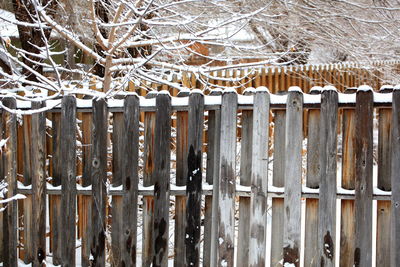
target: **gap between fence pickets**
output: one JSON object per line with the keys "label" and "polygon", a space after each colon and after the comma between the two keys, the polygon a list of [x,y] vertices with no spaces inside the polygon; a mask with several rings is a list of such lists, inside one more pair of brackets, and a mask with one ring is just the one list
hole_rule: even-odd
{"label": "gap between fence pickets", "polygon": [[[373,189],[373,200],[391,200],[391,191],[383,191],[375,186]],[[274,198],[284,198],[284,188],[268,185],[268,196]],[[337,199],[354,199],[355,190],[347,190],[337,186]],[[302,197],[307,198],[318,198],[319,189],[309,188],[304,185],[302,187]],[[239,184],[236,184],[236,196],[250,197],[251,190],[251,186],[243,186]],[[171,184],[170,187],[170,195],[173,196],[186,195],[186,186],[178,186]],[[138,194],[144,196],[153,195],[154,190],[154,186],[146,186],[138,185]],[[60,186],[54,186],[48,183],[47,182],[46,189],[47,195],[60,195],[62,190]],[[111,186],[107,188],[107,195],[124,195],[123,185],[115,187]],[[92,195],[92,186],[83,187],[77,183],[77,195]],[[18,181],[18,194],[32,194],[32,185],[26,186]],[[202,195],[212,195],[213,187],[214,186],[207,183],[203,183],[202,188]]]}
{"label": "gap between fence pickets", "polygon": [[[374,96],[374,104],[377,106],[389,106],[392,102],[392,93],[381,93],[373,92]],[[346,94],[338,92],[338,102],[339,106],[355,106],[356,100],[356,94]],[[184,110],[188,108],[188,97],[171,97],[171,105],[173,110]],[[270,94],[270,102],[271,108],[278,108],[286,105],[287,99],[287,95]],[[206,110],[213,109],[217,109],[221,104],[221,96],[213,96],[205,95],[204,98]],[[313,105],[319,105],[321,102],[321,95],[314,95],[303,93],[303,100],[304,106]],[[238,108],[242,108],[244,106],[253,106],[253,96],[249,95],[238,95]],[[140,96],[140,109],[149,110],[155,109],[155,98],[151,99],[147,99],[144,97]],[[113,111],[113,109],[122,110],[124,103],[124,99],[107,99],[107,107]],[[77,109],[91,109],[93,100],[89,99],[77,99]],[[46,107],[53,107],[53,110],[61,109],[61,99],[55,100],[46,100]],[[26,110],[31,109],[31,103],[33,102],[27,101],[17,100],[17,109]]]}

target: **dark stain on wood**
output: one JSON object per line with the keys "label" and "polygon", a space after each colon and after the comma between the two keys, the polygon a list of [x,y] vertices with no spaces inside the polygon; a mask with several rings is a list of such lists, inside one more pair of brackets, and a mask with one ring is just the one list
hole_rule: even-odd
{"label": "dark stain on wood", "polygon": [[329,231],[325,234],[324,239],[324,252],[325,256],[331,260],[333,259],[334,255],[334,245],[332,239],[332,238]]}
{"label": "dark stain on wood", "polygon": [[297,267],[300,266],[299,261],[300,256],[298,247],[296,246],[293,247],[287,246],[283,248],[283,258],[285,263],[289,263],[293,264]]}

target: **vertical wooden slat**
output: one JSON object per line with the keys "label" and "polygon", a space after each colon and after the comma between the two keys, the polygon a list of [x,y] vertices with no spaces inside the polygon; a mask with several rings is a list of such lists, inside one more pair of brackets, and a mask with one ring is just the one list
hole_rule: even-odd
{"label": "vertical wooden slat", "polygon": [[392,235],[391,244],[391,248],[394,253],[391,253],[391,266],[400,266],[400,253],[398,253],[400,246],[400,183],[399,179],[400,167],[400,91],[398,87],[393,90],[392,113],[392,120],[391,143],[391,178],[392,195],[391,197],[392,203],[391,230]]}
{"label": "vertical wooden slat", "polygon": [[[240,185],[245,186],[251,186],[251,164],[252,146],[253,114],[253,110],[242,110],[241,123],[241,130],[240,175]],[[239,218],[238,239],[237,262],[237,266],[247,266],[248,264],[250,233],[250,197],[240,196],[239,199]],[[244,95],[254,95],[254,90],[245,90]]]}
{"label": "vertical wooden slat", "polygon": [[123,178],[122,176],[123,187],[125,191],[123,197],[123,214],[122,218],[123,222],[122,226],[122,230],[121,259],[121,266],[136,266],[137,230],[137,214],[138,192],[138,187],[139,179],[138,175],[139,149],[139,119],[140,115],[139,108],[139,99],[137,95],[130,95],[125,98],[124,107],[124,126],[123,150],[125,151],[123,159]]}
{"label": "vertical wooden slat", "polygon": [[[213,195],[205,197],[204,231],[203,260],[203,266],[216,266],[216,250],[218,242],[217,237],[217,222],[216,218],[217,214],[217,203],[218,195],[214,195],[218,192],[219,162],[220,137],[221,121],[221,114],[220,110],[210,110],[208,113],[208,133],[207,156],[206,182],[217,189],[213,189]],[[214,90],[209,94],[216,97],[221,95],[221,90]]]}
{"label": "vertical wooden slat", "polygon": [[[155,154],[154,145],[155,121],[155,112],[145,112],[144,119],[144,159],[143,182],[143,186],[149,186],[154,185],[154,172],[155,168],[154,159]],[[153,246],[152,248],[153,231],[152,233],[154,214],[154,196],[143,196],[143,225],[142,248],[142,266],[150,266],[152,262],[153,256]],[[146,96],[148,99],[157,97],[157,92],[151,90]]]}
{"label": "vertical wooden slat", "polygon": [[372,262],[372,192],[373,194],[372,183],[373,155],[373,93],[371,87],[363,86],[358,89],[356,99],[356,144],[355,148],[356,156],[355,194],[355,222],[356,226],[355,237],[354,262],[355,267],[362,266],[371,266]]}
{"label": "vertical wooden slat", "polygon": [[[320,109],[310,109],[308,112],[308,123],[307,155],[307,172],[306,187],[316,189],[319,187],[320,173],[320,142]],[[318,249],[318,232],[315,230],[318,229],[318,199],[306,198],[306,211],[305,236],[304,259],[304,266],[318,266],[318,260],[319,256]],[[310,92],[310,94],[320,94],[322,87],[313,87]]]}
{"label": "vertical wooden slat", "polygon": [[[52,246],[53,258],[53,264],[60,265],[61,263],[62,243],[61,234],[62,225],[61,220],[62,217],[61,212],[61,196],[50,196],[49,199],[50,203],[51,217]],[[61,163],[62,163],[61,158],[60,146],[61,146],[60,140],[61,130],[61,114],[53,112],[52,115],[52,149],[53,147],[52,156],[52,186],[61,186],[61,170],[62,172]]]}
{"label": "vertical wooden slat", "polygon": [[61,149],[62,174],[61,178],[62,186],[61,198],[62,222],[62,229],[61,233],[62,245],[62,266],[75,266],[76,226],[75,227],[76,213],[76,134],[76,100],[74,96],[64,96],[62,100],[61,115],[61,128],[60,139],[63,141],[60,143]]}
{"label": "vertical wooden slat", "polygon": [[285,140],[286,140],[285,149],[285,174],[284,223],[283,256],[283,264],[294,264],[296,267],[300,265],[301,209],[301,188],[302,166],[302,160],[301,156],[302,148],[302,138],[303,101],[303,97],[302,93],[298,87],[293,87],[289,90],[287,102],[286,127]]}
{"label": "vertical wooden slat", "polygon": [[[32,201],[33,195],[27,195],[23,205],[24,209],[24,221],[23,219],[24,227],[24,263],[28,264],[33,261],[33,249],[32,236],[33,238],[32,230]],[[31,157],[31,115],[24,115],[23,118],[23,138],[24,142],[23,167],[23,172],[24,178],[23,182],[24,186],[28,186],[32,185]]]}
{"label": "vertical wooden slat", "polygon": [[170,177],[170,149],[171,127],[171,99],[169,94],[159,93],[156,98],[156,121],[154,149],[155,152],[154,163],[156,167],[154,173],[154,212],[153,235],[153,245],[154,251],[153,262],[153,266],[167,266],[168,261],[169,219],[169,199]]}
{"label": "vertical wooden slat", "polygon": [[[392,109],[379,109],[378,114],[379,114],[378,143],[378,189],[385,191],[391,191],[391,129]],[[376,266],[386,267],[390,266],[390,259],[393,252],[390,247],[391,233],[390,229],[391,217],[391,202],[379,200],[377,203],[377,213],[376,258]],[[392,88],[382,88],[379,93],[388,93],[392,92]]]}
{"label": "vertical wooden slat", "polygon": [[254,111],[253,115],[252,144],[251,181],[250,221],[250,237],[249,262],[248,266],[265,266],[266,238],[267,204],[268,161],[269,107],[270,98],[268,90],[265,88],[261,88],[256,91],[254,98]]}
{"label": "vertical wooden slat", "polygon": [[91,153],[92,159],[91,165],[92,179],[92,195],[93,199],[92,204],[92,228],[91,239],[92,239],[90,251],[93,258],[92,266],[105,266],[105,249],[106,227],[106,203],[107,197],[106,192],[107,170],[107,130],[108,113],[107,104],[105,99],[95,99],[93,102],[92,149]]}
{"label": "vertical wooden slat", "polygon": [[[274,110],[274,145],[273,178],[272,185],[276,187],[283,187],[285,182],[284,176],[285,174],[285,143],[286,121],[286,110]],[[271,234],[271,250],[271,266],[278,266],[283,257],[282,250],[283,244],[284,206],[284,200],[281,198],[272,198],[272,211]],[[281,92],[282,94],[287,92]]]}
{"label": "vertical wooden slat", "polygon": [[[7,183],[7,191],[4,198],[10,198],[16,195],[17,191],[17,116],[4,110],[2,112],[2,139],[6,141],[1,151],[2,159],[2,173],[0,179]],[[1,212],[3,213],[3,228],[0,230],[3,231],[3,252],[4,260],[3,264],[8,267],[17,266],[18,256],[17,251],[18,239],[17,226],[18,222],[17,211],[18,208],[16,199],[5,204],[5,210]],[[16,109],[16,98],[6,97],[2,99],[2,104],[10,109]]]}
{"label": "vertical wooden slat", "polygon": [[[81,251],[82,255],[81,261],[83,267],[90,266],[90,253],[92,226],[92,196],[80,196],[81,200],[80,211],[80,221],[82,245]],[[92,185],[91,161],[92,139],[92,113],[87,112],[82,114],[82,122],[81,126],[82,134],[82,163],[83,167],[82,180],[82,186],[86,187]]]}
{"label": "vertical wooden slat", "polygon": [[[188,111],[178,111],[176,117],[177,115],[177,126],[176,130],[177,134],[176,141],[176,186],[182,186],[186,185],[187,168],[188,142]],[[175,216],[174,257],[174,267],[181,267],[185,266],[185,251],[186,207],[186,196],[175,196]],[[189,90],[185,91],[181,91],[178,93],[178,97],[185,97],[189,95]]]}
{"label": "vertical wooden slat", "polygon": [[[355,109],[343,109],[342,132],[342,188],[349,190],[354,190],[355,186],[355,132]],[[343,267],[351,266],[353,263],[355,239],[354,235],[355,233],[354,204],[354,200],[341,200],[341,209],[340,256],[340,266]],[[355,93],[357,89],[351,88],[345,90],[345,94]]]}
{"label": "vertical wooden slat", "polygon": [[200,217],[202,192],[202,143],[203,131],[204,109],[204,97],[201,91],[192,91],[189,97],[188,140],[189,153],[187,157],[187,185],[186,194],[187,198],[186,211],[186,233],[185,237],[186,251],[186,266],[199,266],[200,262],[200,245],[201,223]]}
{"label": "vertical wooden slat", "polygon": [[321,100],[320,147],[320,165],[321,173],[320,178],[319,205],[319,212],[318,235],[320,262],[320,266],[335,266],[336,222],[336,200],[337,182],[336,178],[337,166],[337,133],[338,111],[338,95],[334,87],[325,87],[321,96]]}
{"label": "vertical wooden slat", "polygon": [[224,265],[229,267],[234,265],[234,239],[235,191],[236,139],[236,124],[237,102],[237,94],[233,91],[224,91],[222,98],[221,113],[220,158],[219,183],[218,206],[218,212],[217,216],[218,222],[218,257],[217,265],[219,266]]}
{"label": "vertical wooden slat", "polygon": [[[124,149],[126,145],[123,140],[125,132],[124,125],[124,114],[121,112],[114,112],[113,117],[112,150],[113,151],[112,158],[112,183],[113,187],[117,187],[122,185],[123,173],[123,161],[124,157],[126,157]],[[111,219],[111,261],[114,266],[121,262],[122,226],[122,217],[124,212],[123,207],[123,196],[112,196]]]}
{"label": "vertical wooden slat", "polygon": [[[32,239],[34,250],[34,257],[33,266],[40,266],[46,258],[46,241],[45,237],[46,233],[46,167],[45,163],[46,157],[46,144],[45,140],[46,135],[45,122],[45,115],[43,111],[32,115],[31,134],[31,139],[36,141],[31,143],[32,171],[32,193],[33,197],[32,208],[32,217],[33,235]],[[42,104],[38,102],[32,102],[32,108],[35,109],[42,107]]]}

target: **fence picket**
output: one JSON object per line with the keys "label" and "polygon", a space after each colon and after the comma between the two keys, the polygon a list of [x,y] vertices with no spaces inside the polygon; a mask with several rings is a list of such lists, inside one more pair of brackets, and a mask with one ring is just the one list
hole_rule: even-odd
{"label": "fence picket", "polygon": [[250,231],[249,266],[265,266],[266,239],[267,203],[268,164],[269,118],[269,106],[270,98],[268,90],[265,88],[261,88],[256,91],[254,98],[254,105],[252,137],[252,141],[251,181],[250,221]]}
{"label": "fence picket", "polygon": [[[320,115],[321,111],[318,109],[310,109],[308,112],[308,123],[307,155],[307,170],[306,187],[316,189],[319,187],[320,173],[320,164],[319,160],[321,155],[320,152]],[[318,266],[318,260],[319,256],[318,249],[318,232],[314,230],[318,228],[318,199],[306,198],[306,214],[305,233],[304,256],[304,266]],[[310,92],[310,94],[320,94],[322,87],[313,87]]]}
{"label": "fence picket", "polygon": [[[31,149],[32,165],[32,193],[33,197],[32,208],[32,215],[33,221],[32,223],[33,233],[32,241],[34,245],[34,257],[32,266],[41,266],[46,256],[46,238],[45,240],[46,232],[46,175],[45,177],[46,169],[46,142],[45,135],[46,137],[45,120],[46,120],[44,112],[40,112],[32,115],[31,132],[31,138],[36,141],[32,143]],[[32,108],[37,109],[42,107],[42,103],[38,102],[32,102]]]}
{"label": "fence picket", "polygon": [[355,193],[355,238],[354,263],[355,267],[362,266],[371,266],[372,262],[372,178],[373,156],[373,94],[372,90],[363,91],[361,86],[357,92],[356,101],[356,133],[357,131],[355,151],[356,157]]}
{"label": "fence picket", "polygon": [[391,266],[398,266],[400,263],[400,253],[398,253],[400,246],[400,184],[398,179],[400,171],[400,127],[400,91],[398,87],[393,90],[392,111],[392,119],[391,142],[391,172],[392,194],[391,199],[392,205],[391,209],[392,213],[391,220],[391,232],[392,236],[391,243],[391,250],[395,253],[391,253]]}
{"label": "fence picket", "polygon": [[284,223],[283,256],[283,264],[293,264],[296,266],[300,266],[301,218],[301,193],[302,161],[301,157],[302,147],[302,138],[303,101],[303,96],[301,91],[296,91],[299,87],[292,87],[289,91],[287,101],[286,128],[285,141],[286,139],[285,150],[285,174]]}
{"label": "fence picket", "polygon": [[92,204],[92,227],[90,252],[93,258],[92,266],[105,266],[105,254],[106,208],[107,195],[106,194],[107,170],[107,133],[108,127],[107,123],[108,119],[108,111],[105,99],[95,99],[93,102],[93,107],[92,150],[91,152],[92,160],[91,170],[92,174],[92,195],[93,199]]}
{"label": "fence picket", "polygon": [[[4,180],[7,184],[7,191],[4,197],[9,198],[15,196],[17,192],[17,123],[17,118],[16,114],[10,113],[3,110],[2,115],[2,139],[8,142],[1,148],[2,162],[2,171],[0,180]],[[17,252],[18,240],[17,226],[18,222],[18,212],[17,201],[13,200],[4,205],[5,209],[3,212],[3,230],[3,240],[0,241],[4,242],[3,250],[4,266],[17,266],[18,254]],[[9,97],[2,98],[2,104],[10,109],[16,109],[16,102],[15,98]]]}
{"label": "fence picket", "polygon": [[[385,191],[391,191],[391,165],[391,125],[392,109],[379,109],[378,112],[379,116],[378,137],[378,189]],[[376,247],[376,266],[389,267],[391,255],[392,252],[390,247],[391,233],[390,229],[391,217],[391,201],[377,200],[377,224]],[[388,93],[392,92],[392,88],[382,88],[379,93]]]}
{"label": "fence picket", "polygon": [[137,95],[130,95],[125,98],[124,107],[124,130],[123,147],[124,153],[122,169],[123,168],[122,178],[123,186],[125,191],[123,197],[122,236],[123,234],[120,246],[121,250],[121,266],[136,266],[137,231],[137,219],[138,187],[139,179],[138,175],[139,149],[139,120],[140,116],[139,107],[139,99]]}
{"label": "fence picket", "polygon": [[59,143],[61,147],[60,152],[62,165],[61,180],[62,184],[61,207],[62,212],[61,221],[63,230],[61,232],[61,239],[63,240],[61,256],[63,266],[75,266],[76,234],[75,219],[76,221],[76,126],[76,100],[74,96],[64,96],[62,101],[61,120],[61,126],[60,139],[63,141]]}
{"label": "fence picket", "polygon": [[186,211],[186,233],[185,237],[186,251],[186,266],[199,266],[200,262],[200,245],[201,223],[200,219],[201,211],[202,185],[202,146],[204,111],[204,97],[202,93],[196,92],[192,92],[189,97],[189,116],[188,121],[189,125],[188,134],[188,141],[189,153],[187,159],[187,185],[186,194],[187,198]]}
{"label": "fence picket", "polygon": [[218,257],[217,265],[219,266],[223,265],[230,267],[234,265],[234,239],[235,207],[234,203],[235,199],[235,185],[236,139],[237,101],[237,96],[236,92],[230,91],[224,91],[222,96],[221,113],[220,158],[218,205]]}
{"label": "fence picket", "polygon": [[335,90],[323,90],[321,97],[321,107],[320,140],[320,171],[321,169],[319,195],[321,196],[319,200],[318,207],[319,205],[318,232],[319,251],[320,259],[317,261],[323,266],[335,266],[335,252],[336,230],[336,200],[337,182],[336,178],[337,166],[337,136],[338,110],[338,95],[335,88]]}

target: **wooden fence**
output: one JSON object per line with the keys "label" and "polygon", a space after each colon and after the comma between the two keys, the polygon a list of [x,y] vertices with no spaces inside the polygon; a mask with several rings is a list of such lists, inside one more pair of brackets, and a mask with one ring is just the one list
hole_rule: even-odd
{"label": "wooden fence", "polygon": [[[23,103],[10,97],[2,98],[2,143],[1,180],[7,181],[7,198],[24,194],[26,199],[5,203],[5,210],[0,214],[4,228],[0,250],[4,266],[17,266],[18,257],[39,267],[46,259],[65,266],[104,266],[107,261],[113,266],[166,266],[172,259],[175,266],[286,266],[320,266],[373,266],[400,266],[400,183],[398,178],[400,171],[400,88],[383,87],[379,93],[366,86],[340,94],[330,86],[323,89],[316,87],[307,95],[297,87],[292,87],[286,95],[270,94],[263,86],[239,96],[234,90],[214,91],[205,96],[195,89],[186,97],[172,97],[165,91],[150,94],[146,99],[130,93],[122,99],[80,100],[71,95],[44,103]],[[57,101],[62,103],[48,112],[31,112],[45,105],[54,105]],[[26,109],[29,114],[21,116],[9,112],[18,107]],[[308,110],[308,120],[303,120],[303,110]],[[377,129],[378,143],[374,148],[374,136]],[[307,121],[308,125],[305,137],[302,129]],[[139,121],[141,111],[144,115],[144,124]],[[50,222],[50,232],[46,227],[46,217]],[[82,259],[75,261],[78,249]],[[52,257],[47,257],[49,243]],[[176,120],[176,127],[172,127],[171,120]]]}

